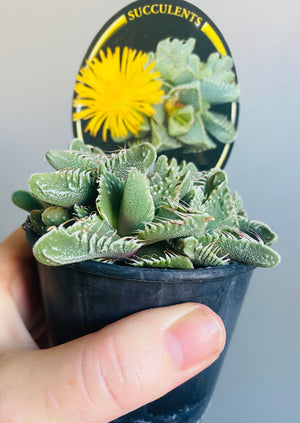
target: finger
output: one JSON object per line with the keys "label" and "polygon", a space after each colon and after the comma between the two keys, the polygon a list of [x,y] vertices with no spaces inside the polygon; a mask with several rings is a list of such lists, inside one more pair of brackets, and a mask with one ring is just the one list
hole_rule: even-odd
{"label": "finger", "polygon": [[2,295],[0,290],[0,319],[1,323],[0,340],[0,351],[4,351],[20,349],[28,349],[32,350],[37,348],[37,346],[26,327],[24,322],[19,312],[15,302],[13,298],[9,293],[6,295]]}
{"label": "finger", "polygon": [[9,256],[23,261],[27,261],[32,259],[32,249],[27,242],[24,230],[20,227],[10,234],[0,245],[0,258]]}
{"label": "finger", "polygon": [[[33,259],[32,252],[26,240],[24,232],[20,227],[4,241],[0,245],[0,266],[1,270],[0,279],[0,320],[3,326],[5,325],[9,327],[13,326],[13,320],[10,318],[18,318],[14,312],[20,313],[22,319],[29,330],[38,323],[36,322],[42,319],[42,311],[40,290],[38,284],[37,271],[35,263]],[[17,307],[13,307],[10,296],[14,301]],[[8,312],[8,304],[12,304],[9,308],[10,312]],[[20,324],[16,325],[20,328]]]}
{"label": "finger", "polygon": [[[27,356],[28,363],[22,366],[22,379],[27,387],[18,386],[19,401],[14,400],[16,416],[26,416],[29,421],[37,421],[63,423],[102,423],[112,420],[160,397],[207,367],[218,357],[225,344],[225,331],[221,319],[208,308],[198,304],[191,303],[140,312],[108,326],[101,331],[49,350],[35,351]],[[38,411],[37,404],[41,407]]]}

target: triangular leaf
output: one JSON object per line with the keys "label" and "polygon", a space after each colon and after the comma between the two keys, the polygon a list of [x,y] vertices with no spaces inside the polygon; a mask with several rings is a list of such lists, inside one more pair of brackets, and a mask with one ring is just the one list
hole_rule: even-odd
{"label": "triangular leaf", "polygon": [[124,182],[117,177],[113,174],[109,172],[104,172],[100,177],[98,183],[98,194],[96,202],[97,209],[101,217],[107,221],[112,228],[117,229],[119,217],[121,203],[124,187]]}
{"label": "triangular leaf", "polygon": [[118,223],[118,232],[123,236],[132,234],[137,230],[143,228],[146,222],[152,222],[155,214],[155,206],[151,194],[149,182],[146,176],[140,173],[137,169],[133,168],[128,173],[127,179],[126,179],[123,192]]}

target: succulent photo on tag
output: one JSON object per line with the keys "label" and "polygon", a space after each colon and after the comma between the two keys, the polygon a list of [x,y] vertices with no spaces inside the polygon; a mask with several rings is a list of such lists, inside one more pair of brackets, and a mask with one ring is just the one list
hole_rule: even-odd
{"label": "succulent photo on tag", "polygon": [[163,1],[152,3],[137,1],[130,4],[110,19],[95,37],[82,63],[75,83],[72,114],[74,135],[88,144],[97,146],[108,152],[120,147],[130,147],[149,141],[155,148],[157,153],[194,162],[200,170],[224,166],[232,149],[237,132],[240,92],[233,60],[229,49],[222,35],[213,22],[200,10],[188,2],[177,0],[169,4]]}

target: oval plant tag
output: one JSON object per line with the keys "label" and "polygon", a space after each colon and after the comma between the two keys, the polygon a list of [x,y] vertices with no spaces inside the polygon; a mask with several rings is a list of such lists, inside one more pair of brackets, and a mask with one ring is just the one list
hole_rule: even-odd
{"label": "oval plant tag", "polygon": [[130,4],[110,19],[96,35],[85,56],[79,71],[75,85],[72,111],[74,135],[88,144],[95,145],[105,151],[112,151],[125,146],[129,147],[146,141],[154,145],[158,153],[181,160],[192,161],[202,170],[214,167],[224,167],[236,137],[239,107],[239,90],[236,73],[230,51],[222,35],[213,22],[200,10],[190,3],[180,0],[147,2],[140,0]]}

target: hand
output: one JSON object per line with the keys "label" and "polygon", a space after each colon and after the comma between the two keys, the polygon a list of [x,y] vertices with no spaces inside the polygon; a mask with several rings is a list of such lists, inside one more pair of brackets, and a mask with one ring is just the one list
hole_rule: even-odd
{"label": "hand", "polygon": [[225,341],[225,331],[221,319],[206,306],[191,303],[144,311],[128,317],[95,333],[54,348],[41,349],[45,344],[45,336],[36,270],[31,250],[26,241],[22,229],[18,229],[0,245],[0,421],[10,423],[101,423],[108,422],[141,406],[158,398],[203,370],[216,360],[224,347]]}

